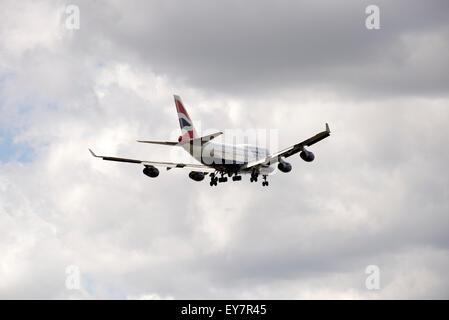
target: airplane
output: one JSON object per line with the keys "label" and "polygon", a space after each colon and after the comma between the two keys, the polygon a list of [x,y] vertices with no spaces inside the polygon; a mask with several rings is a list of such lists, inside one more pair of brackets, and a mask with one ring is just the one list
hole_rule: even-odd
{"label": "airplane", "polygon": [[267,176],[275,170],[274,164],[282,172],[287,173],[292,170],[292,165],[284,160],[299,152],[299,156],[306,162],[312,162],[316,156],[305,148],[310,146],[330,136],[329,124],[325,123],[325,130],[303,141],[275,153],[270,153],[267,148],[247,144],[233,145],[213,142],[212,140],[224,132],[219,132],[201,137],[198,137],[192,121],[179,95],[174,95],[175,104],[178,116],[181,132],[177,142],[169,141],[136,140],[137,142],[144,143],[181,147],[202,164],[159,162],[97,155],[89,148],[91,155],[104,160],[138,164],[144,165],[143,174],[155,179],[159,174],[159,167],[168,170],[175,168],[182,168],[190,170],[189,177],[195,181],[202,181],[209,174],[211,187],[221,183],[227,182],[229,176],[234,181],[242,181],[242,174],[250,175],[250,182],[257,182],[260,174],[263,179],[262,186],[268,186]]}

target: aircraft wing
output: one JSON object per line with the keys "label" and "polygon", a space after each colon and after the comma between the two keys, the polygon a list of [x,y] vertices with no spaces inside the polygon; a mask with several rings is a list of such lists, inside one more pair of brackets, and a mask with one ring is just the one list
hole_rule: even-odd
{"label": "aircraft wing", "polygon": [[279,162],[279,158],[283,157],[284,158],[288,157],[304,150],[304,147],[312,145],[324,139],[330,135],[330,129],[328,124],[326,122],[326,130],[321,132],[310,138],[280,151],[269,155],[267,157],[248,163],[244,168],[247,169],[261,165],[266,165],[275,163]]}
{"label": "aircraft wing", "polygon": [[150,161],[140,160],[125,158],[102,156],[97,155],[89,148],[90,153],[97,158],[101,158],[104,160],[130,163],[141,164],[145,166],[164,167],[168,170],[175,168],[182,168],[202,172],[215,172],[214,168],[199,164],[188,164],[180,163],[162,162]]}

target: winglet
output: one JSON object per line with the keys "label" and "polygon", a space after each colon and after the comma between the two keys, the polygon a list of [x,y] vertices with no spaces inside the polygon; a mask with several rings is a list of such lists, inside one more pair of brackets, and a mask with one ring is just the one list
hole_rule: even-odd
{"label": "winglet", "polygon": [[92,155],[92,156],[96,157],[100,157],[98,156],[90,149],[89,150]]}
{"label": "winglet", "polygon": [[330,133],[330,129],[328,123],[326,123],[326,132]]}

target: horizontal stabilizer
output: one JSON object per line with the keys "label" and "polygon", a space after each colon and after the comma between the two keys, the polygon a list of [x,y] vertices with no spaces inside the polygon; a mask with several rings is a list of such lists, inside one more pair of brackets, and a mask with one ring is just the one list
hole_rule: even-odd
{"label": "horizontal stabilizer", "polygon": [[177,142],[161,141],[153,141],[141,140],[137,140],[137,142],[142,143],[156,144],[163,145],[176,146],[180,144]]}
{"label": "horizontal stabilizer", "polygon": [[215,132],[217,133],[207,135],[200,138],[194,139],[193,140],[193,144],[195,144],[195,141],[201,141],[201,145],[202,145],[223,134],[223,132]]}

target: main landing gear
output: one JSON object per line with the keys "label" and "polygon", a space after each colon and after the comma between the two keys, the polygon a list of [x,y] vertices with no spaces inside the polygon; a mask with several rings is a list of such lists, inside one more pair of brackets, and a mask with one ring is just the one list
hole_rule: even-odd
{"label": "main landing gear", "polygon": [[251,173],[250,183],[251,182],[257,182],[258,180],[258,173],[253,172],[254,173]]}
{"label": "main landing gear", "polygon": [[223,183],[228,181],[228,178],[224,176],[224,173],[221,173],[221,176],[218,180],[218,182]]}
{"label": "main landing gear", "polygon": [[211,179],[210,184],[211,188],[213,186],[217,186],[218,180],[220,180],[216,177],[215,173],[211,173],[210,175]]}
{"label": "main landing gear", "polygon": [[[224,172],[220,172],[220,176],[218,179],[217,174],[218,173],[211,173],[210,176],[211,177],[210,186],[217,186],[218,183],[223,183],[228,181],[228,177],[226,177]],[[241,180],[241,176],[237,176],[237,175],[232,178],[234,180],[232,181],[237,181]]]}
{"label": "main landing gear", "polygon": [[[258,180],[258,173],[256,172],[255,172],[251,173],[250,183],[251,182],[257,182]],[[264,186],[264,187],[269,185],[269,182],[267,180],[267,175],[263,175],[263,179],[264,181],[262,182],[262,186]]]}
{"label": "main landing gear", "polygon": [[[217,186],[219,182],[220,183],[223,183],[228,181],[228,177],[225,176],[226,172],[215,172],[210,174],[210,178],[211,178],[210,182],[210,186]],[[232,175],[232,180],[235,181],[241,181],[243,176],[235,174],[229,173],[227,174],[231,177]],[[257,182],[259,174],[255,172],[254,171],[251,175],[250,181],[253,182]],[[263,179],[262,186],[268,186],[269,184],[267,180],[267,175],[263,175]],[[217,177],[218,174],[220,174],[220,177]]]}

